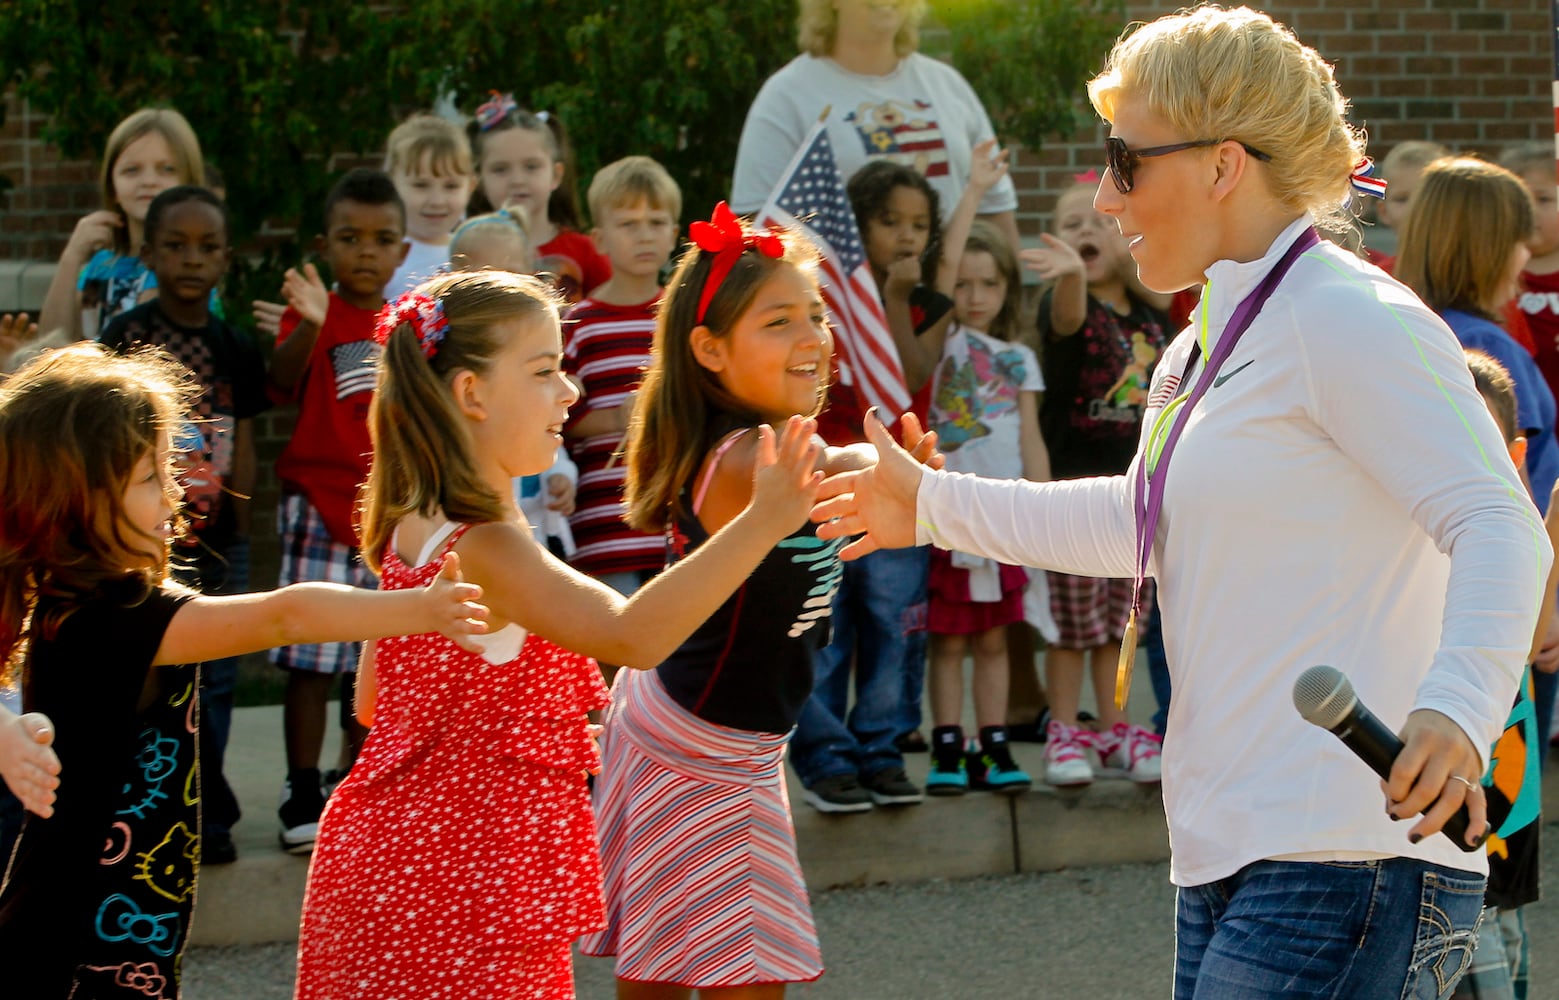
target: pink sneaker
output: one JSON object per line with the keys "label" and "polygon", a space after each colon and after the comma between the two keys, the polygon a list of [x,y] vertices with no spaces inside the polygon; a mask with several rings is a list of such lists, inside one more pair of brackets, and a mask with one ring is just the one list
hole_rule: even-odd
{"label": "pink sneaker", "polygon": [[1098,734],[1092,743],[1101,760],[1101,775],[1126,778],[1139,783],[1155,783],[1161,781],[1161,742],[1156,735],[1142,727],[1119,722],[1108,732]]}
{"label": "pink sneaker", "polygon": [[1063,787],[1089,785],[1095,774],[1086,757],[1092,735],[1078,727],[1068,725],[1052,719],[1046,727],[1045,770],[1045,779],[1048,784]]}

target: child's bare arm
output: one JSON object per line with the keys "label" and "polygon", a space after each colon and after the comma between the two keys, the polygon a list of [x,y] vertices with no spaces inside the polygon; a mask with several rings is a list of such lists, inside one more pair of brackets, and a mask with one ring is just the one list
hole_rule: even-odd
{"label": "child's bare arm", "polygon": [[[978,214],[981,203],[991,188],[1008,174],[1009,150],[996,151],[996,139],[991,138],[974,147],[969,180],[943,232],[941,259],[938,264],[936,279],[936,290],[947,296],[953,296],[960,261],[973,223]],[[1015,222],[1011,233],[1007,234],[1014,252],[1019,250]]]}
{"label": "child's bare arm", "polygon": [[1038,415],[1039,405],[1037,392],[1025,391],[1019,394],[1020,444],[1024,478],[1030,481],[1041,482],[1049,481],[1052,477],[1048,451],[1039,427]]}
{"label": "child's bare arm", "polygon": [[297,269],[288,269],[284,280],[283,294],[292,308],[299,314],[300,322],[288,337],[276,346],[268,373],[269,381],[284,392],[293,390],[302,379],[328,310],[329,294],[315,266],[309,262],[300,273]]}
{"label": "child's bare arm", "polygon": [[523,527],[511,523],[484,525],[471,529],[459,543],[472,579],[481,583],[496,620],[512,621],[564,647],[607,662],[639,668],[652,668],[671,653],[744,582],[773,546],[805,522],[821,478],[817,468],[820,446],[814,437],[815,422],[792,417],[775,445],[769,428],[762,428],[751,502],[697,551],[656,577],[626,600],[610,588],[573,570],[547,553]]}
{"label": "child's bare arm", "polygon": [[[60,258],[40,311],[39,325],[47,333],[63,330],[65,343],[82,339],[84,335],[81,323],[82,297],[76,286],[78,275],[97,251],[114,246],[115,232],[125,224],[118,212],[102,209],[88,214],[79,220]],[[131,247],[131,253],[140,253],[141,247]]]}
{"label": "child's bare arm", "polygon": [[[1543,655],[1546,649],[1552,645],[1549,641],[1549,633],[1556,620],[1556,590],[1559,586],[1559,559],[1556,559],[1546,580],[1533,640],[1529,661],[1545,672],[1552,673],[1559,668],[1559,658]],[[1555,483],[1552,491],[1545,521],[1545,527],[1551,544],[1559,551],[1559,483]]]}
{"label": "child's bare arm", "polygon": [[365,727],[372,728],[377,696],[376,657],[376,641],[369,641],[365,645],[357,668],[354,689],[354,715],[358,722]]}
{"label": "child's bare arm", "polygon": [[1087,302],[1087,284],[1084,264],[1075,250],[1057,237],[1047,233],[1040,236],[1045,246],[1020,251],[1019,255],[1022,266],[1038,275],[1041,279],[1054,282],[1050,299],[1050,327],[1052,335],[1060,337],[1072,336],[1081,328],[1086,318]]}
{"label": "child's bare arm", "polygon": [[56,789],[59,785],[60,764],[52,746],[54,731],[51,721],[40,713],[16,714],[0,705],[0,778],[26,809],[44,818],[52,815]]}
{"label": "child's bare arm", "polygon": [[922,274],[920,260],[913,258],[904,258],[897,261],[890,267],[882,289],[885,317],[897,351],[909,391],[915,393],[930,379],[940,355],[940,344],[935,358],[931,356],[915,331],[910,302],[910,294],[919,282]]}
{"label": "child's bare arm", "polygon": [[486,631],[487,607],[475,602],[481,598],[481,587],[460,582],[459,560],[451,554],[439,576],[424,589],[383,592],[325,583],[303,583],[268,592],[231,596],[201,596],[190,599],[174,614],[154,659],[154,665],[177,664],[223,658],[274,647],[335,641],[361,641],[389,636],[440,632],[469,649],[478,650],[468,637]]}

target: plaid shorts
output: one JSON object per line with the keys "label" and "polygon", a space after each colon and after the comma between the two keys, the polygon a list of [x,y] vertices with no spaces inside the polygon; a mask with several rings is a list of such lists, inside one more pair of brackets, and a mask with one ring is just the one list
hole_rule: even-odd
{"label": "plaid shorts", "polygon": [[[358,548],[341,544],[331,535],[318,511],[301,495],[284,495],[279,512],[278,521],[282,545],[282,556],[278,585],[283,586],[303,582],[330,582],[377,590],[377,578],[361,559]],[[360,643],[326,643],[275,648],[270,653],[271,662],[281,668],[324,674],[355,672],[359,657]]]}
{"label": "plaid shorts", "polygon": [[[1131,607],[1133,580],[1128,578],[1097,578],[1074,576],[1051,571],[1048,575],[1052,615],[1059,630],[1059,639],[1051,644],[1059,648],[1084,650],[1107,645],[1118,644],[1123,635]],[[1144,583],[1143,608],[1151,607],[1153,581],[1147,579]]]}

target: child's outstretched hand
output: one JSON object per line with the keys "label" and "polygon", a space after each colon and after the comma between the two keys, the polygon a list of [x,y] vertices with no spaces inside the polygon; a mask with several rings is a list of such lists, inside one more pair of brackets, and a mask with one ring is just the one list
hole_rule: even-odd
{"label": "child's outstretched hand", "polygon": [[277,338],[280,332],[280,324],[287,307],[285,303],[278,303],[262,300],[255,300],[251,303],[257,330],[273,340]]}
{"label": "child's outstretched hand", "polygon": [[773,429],[766,425],[760,427],[754,466],[754,490],[748,509],[765,524],[774,525],[777,541],[789,535],[806,520],[815,500],[822,475],[818,467],[823,445],[816,435],[816,420],[793,415],[789,418],[776,441]]}
{"label": "child's outstretched hand", "polygon": [[547,508],[564,516],[569,516],[574,512],[576,504],[576,483],[566,475],[558,473],[548,477],[546,484],[548,493]]}
{"label": "child's outstretched hand", "polygon": [[993,137],[978,144],[973,148],[971,166],[968,181],[969,187],[981,192],[987,191],[1008,174],[1009,168],[1010,151],[1005,149],[996,150],[997,139]]}
{"label": "child's outstretched hand", "polygon": [[467,651],[480,653],[483,649],[469,637],[488,632],[486,619],[489,613],[488,607],[478,602],[482,594],[480,586],[462,582],[458,554],[451,552],[444,556],[440,572],[424,590],[426,616],[422,632],[439,632]]}
{"label": "child's outstretched hand", "polygon": [[1044,246],[1020,250],[1019,256],[1022,266],[1047,281],[1059,278],[1067,274],[1084,275],[1085,265],[1077,251],[1054,235],[1046,233],[1041,235]]}
{"label": "child's outstretched hand", "polygon": [[329,307],[329,293],[319,274],[317,267],[311,263],[306,263],[301,273],[297,268],[288,269],[285,275],[282,291],[288,303],[304,321],[310,322],[316,327],[322,327]]}
{"label": "child's outstretched hand", "polygon": [[6,718],[5,724],[0,724],[0,776],[26,809],[46,819],[52,815],[56,789],[59,785],[60,764],[52,748],[54,729],[49,719],[40,713],[31,713],[15,716],[0,711]]}
{"label": "child's outstretched hand", "polygon": [[6,364],[18,349],[35,338],[39,331],[36,322],[31,322],[28,314],[24,312],[14,316],[8,313],[0,316],[0,365]]}
{"label": "child's outstretched hand", "polygon": [[810,518],[819,524],[817,537],[825,539],[862,535],[839,552],[843,560],[855,559],[880,549],[909,547],[915,545],[917,495],[922,476],[922,465],[940,469],[944,457],[935,449],[936,433],[923,431],[913,414],[904,414],[901,424],[907,450],[895,442],[873,407],[863,422],[868,441],[878,450],[878,461],[871,467],[829,476],[817,492],[822,499],[812,510]]}

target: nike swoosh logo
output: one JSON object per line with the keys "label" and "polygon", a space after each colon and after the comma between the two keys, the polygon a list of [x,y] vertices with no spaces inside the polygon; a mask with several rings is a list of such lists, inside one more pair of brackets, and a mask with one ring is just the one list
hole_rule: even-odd
{"label": "nike swoosh logo", "polygon": [[1254,363],[1254,359],[1241,365],[1232,371],[1216,376],[1212,384],[1212,388],[1216,388],[1220,387],[1227,381]]}

